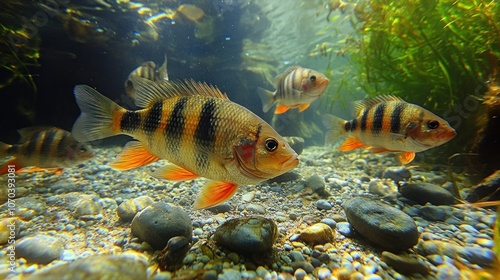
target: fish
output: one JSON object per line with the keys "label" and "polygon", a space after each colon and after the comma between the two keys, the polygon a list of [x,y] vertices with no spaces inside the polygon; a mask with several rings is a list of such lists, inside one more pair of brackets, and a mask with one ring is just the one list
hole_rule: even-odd
{"label": "fish", "polygon": [[256,90],[262,102],[262,107],[264,112],[268,112],[275,103],[278,103],[274,113],[277,114],[283,114],[291,108],[299,108],[300,113],[305,110],[310,106],[310,104],[320,97],[328,86],[329,82],[328,78],[324,75],[316,71],[298,66],[293,66],[281,74],[275,77],[275,84],[276,90],[273,92],[260,88]]}
{"label": "fish", "polygon": [[349,137],[339,146],[339,151],[349,151],[360,148],[369,148],[372,153],[395,152],[401,164],[408,164],[415,158],[415,154],[444,144],[456,136],[456,131],[450,126],[448,122],[426,109],[414,104],[409,103],[398,97],[390,95],[382,95],[376,97],[354,102],[355,119],[348,121],[329,114],[323,115],[323,122],[327,130],[325,137],[325,143],[330,143],[337,138],[344,135]]}
{"label": "fish", "polygon": [[217,87],[204,83],[191,80],[155,82],[132,75],[131,79],[136,90],[135,106],[143,109],[133,111],[125,109],[87,85],[76,85],[74,92],[76,101],[82,112],[74,124],[72,132],[79,141],[87,142],[122,134],[132,136],[135,140],[127,143],[120,154],[111,162],[110,167],[119,170],[133,169],[164,158],[171,163],[156,170],[150,174],[157,178],[178,181],[191,180],[202,176],[210,180],[197,196],[194,205],[194,209],[203,209],[215,206],[231,198],[237,190],[238,186],[256,184],[284,173],[296,167],[299,162],[298,156],[285,140],[267,123],[248,109],[231,101]]}
{"label": "fish", "polygon": [[21,136],[20,143],[12,145],[0,142],[0,159],[9,156],[14,157],[0,166],[0,175],[7,173],[8,165],[15,165],[15,169],[20,172],[20,170],[26,167],[37,167],[29,171],[38,171],[45,168],[54,168],[60,171],[64,168],[75,166],[77,164],[93,158],[94,152],[89,146],[74,139],[70,132],[56,127],[30,127],[17,130]]}
{"label": "fish", "polygon": [[144,78],[155,82],[163,80],[167,81],[169,80],[167,66],[167,54],[165,57],[163,64],[157,69],[155,62],[151,61],[147,61],[143,63],[138,67],[131,72],[128,77],[125,83],[125,89],[127,94],[133,99],[135,99],[135,91],[133,83],[131,77],[135,76]]}

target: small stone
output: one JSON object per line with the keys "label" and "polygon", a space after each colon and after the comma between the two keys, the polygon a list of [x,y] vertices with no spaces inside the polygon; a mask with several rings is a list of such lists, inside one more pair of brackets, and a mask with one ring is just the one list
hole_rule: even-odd
{"label": "small stone", "polygon": [[266,213],[266,212],[265,208],[261,205],[257,204],[249,204],[248,206],[247,204],[246,210],[251,213],[257,214],[261,214],[262,215]]}
{"label": "small stone", "polygon": [[330,194],[325,190],[325,186],[326,184],[324,178],[318,175],[319,174],[315,174],[310,177],[306,179],[306,187],[310,188],[313,191],[321,196],[327,197]]}
{"label": "small stone", "polygon": [[29,263],[48,264],[55,260],[59,259],[64,251],[63,244],[56,238],[51,236],[43,235],[36,235],[23,238],[16,244],[16,258],[25,258]]}
{"label": "small stone", "polygon": [[368,187],[369,193],[380,196],[385,196],[390,195],[393,193],[389,187],[385,185],[378,179],[372,179],[370,182]]}
{"label": "small stone", "polygon": [[144,209],[148,206],[154,203],[153,199],[151,197],[147,196],[141,196],[133,199],[129,199],[123,202],[118,206],[117,211],[119,217],[121,221],[127,222],[132,221],[132,220],[136,214]]}
{"label": "small stone", "polygon": [[296,270],[300,268],[307,272],[308,273],[312,273],[314,270],[314,266],[311,264],[305,261],[295,261],[290,264],[293,269]]}
{"label": "small stone", "polygon": [[294,276],[297,280],[302,280],[307,276],[307,272],[301,268],[299,268],[295,271]]}
{"label": "small stone", "polygon": [[217,205],[213,207],[207,208],[207,210],[211,212],[216,214],[219,213],[226,213],[231,211],[232,210],[232,206],[229,203],[225,202],[224,203]]}
{"label": "small stone", "polygon": [[460,270],[456,267],[450,264],[442,264],[437,267],[436,279],[441,280],[446,280],[459,279],[461,278],[461,274]]}
{"label": "small stone", "polygon": [[238,218],[227,221],[216,229],[214,236],[215,241],[220,245],[229,249],[235,252],[244,254],[251,253],[256,253],[269,252],[272,248],[273,244],[277,237],[277,226],[272,220],[260,217],[251,217],[249,218]]}
{"label": "small stone", "polygon": [[429,221],[443,221],[446,219],[446,215],[445,211],[441,208],[437,206],[431,205],[421,207],[419,211],[420,215],[421,216],[425,219]]}
{"label": "small stone", "polygon": [[383,173],[382,178],[386,178],[391,179],[396,182],[403,181],[405,181],[411,178],[412,174],[411,174],[410,170],[405,167],[389,167],[385,169]]}
{"label": "small stone", "polygon": [[268,182],[273,183],[281,183],[293,181],[298,179],[301,178],[301,174],[296,171],[290,171],[270,179],[269,178]]}
{"label": "small stone", "polygon": [[434,205],[449,205],[454,203],[455,199],[451,193],[445,189],[439,186],[433,184],[425,183],[411,183],[403,185],[400,189],[400,193],[406,198],[416,202],[424,206],[426,203],[430,203]]}
{"label": "small stone", "polygon": [[332,209],[332,205],[328,202],[330,201],[324,200],[318,200],[316,203],[316,207],[320,210],[328,210]]}
{"label": "small stone", "polygon": [[249,192],[242,195],[241,199],[243,202],[247,202],[247,203],[252,201],[253,200],[255,196],[255,192],[251,191],[253,192]]}
{"label": "small stone", "polygon": [[289,257],[290,257],[292,261],[305,261],[305,259],[302,253],[298,251],[292,251],[289,253]]}
{"label": "small stone", "polygon": [[325,218],[320,221],[320,222],[326,224],[330,226],[330,228],[335,229],[336,227],[336,223],[337,225],[336,221],[330,218]]}
{"label": "small stone", "polygon": [[338,232],[347,237],[354,237],[355,235],[353,231],[352,230],[351,225],[347,222],[339,222],[338,224],[337,222],[336,228]]}
{"label": "small stone", "polygon": [[413,258],[408,256],[398,255],[385,251],[382,254],[382,258],[384,262],[391,266],[398,272],[405,275],[410,275],[414,273],[418,273],[422,275],[426,275],[430,273],[430,268],[421,260],[417,258]]}
{"label": "small stone", "polygon": [[403,212],[387,204],[364,197],[355,197],[344,202],[343,207],[349,222],[354,229],[366,238],[375,244],[383,248],[390,250],[405,250],[412,247],[417,244],[419,235],[417,227],[412,218]]}
{"label": "small stone", "polygon": [[323,244],[333,242],[334,238],[334,233],[332,229],[327,225],[323,223],[317,223],[305,229],[300,233],[300,238],[307,243],[312,245]]}
{"label": "small stone", "polygon": [[94,199],[94,197],[90,195],[83,194],[72,206],[73,209],[75,209],[73,213],[73,217],[78,218],[82,217],[83,216],[96,215],[100,213],[102,209],[101,205],[98,203],[97,199]]}
{"label": "small stone", "polygon": [[326,267],[321,267],[317,269],[317,273],[316,274],[318,278],[318,279],[323,280],[330,279],[332,275],[331,271]]}
{"label": "small stone", "polygon": [[169,239],[175,236],[182,236],[189,240],[191,239],[192,233],[192,224],[189,215],[179,206],[173,204],[161,202],[156,202],[138,213],[134,218],[131,225],[131,231],[133,235],[139,238],[139,240],[148,242],[153,248],[162,250],[166,246]]}
{"label": "small stone", "polygon": [[148,279],[146,271],[147,267],[147,258],[139,259],[126,255],[95,255],[69,263],[57,265],[41,270],[23,278],[27,280],[64,279],[80,280],[91,279],[109,279],[132,280],[146,280]]}
{"label": "small stone", "polygon": [[495,254],[492,250],[484,248],[478,247],[463,247],[458,250],[458,255],[472,264],[476,264],[482,267],[495,268],[499,268],[499,261]]}

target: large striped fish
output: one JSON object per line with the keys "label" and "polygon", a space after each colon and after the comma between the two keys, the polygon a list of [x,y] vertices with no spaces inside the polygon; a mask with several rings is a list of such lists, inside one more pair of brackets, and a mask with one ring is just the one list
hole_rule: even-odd
{"label": "large striped fish", "polygon": [[276,91],[272,92],[259,87],[257,92],[262,102],[264,112],[268,112],[275,103],[278,103],[274,113],[279,114],[285,113],[287,111],[291,108],[299,108],[300,113],[301,112],[308,108],[310,104],[321,96],[329,84],[329,81],[326,76],[316,71],[298,66],[293,66],[275,78],[275,83]]}
{"label": "large striped fish", "polygon": [[[0,174],[7,174],[8,165],[15,165],[16,171],[26,167],[49,168],[62,168],[71,167],[79,163],[92,158],[94,154],[90,147],[74,139],[70,132],[54,127],[30,127],[18,130],[21,136],[20,143],[12,145],[0,142],[0,158],[8,156],[14,157],[0,167]],[[35,171],[39,169],[33,169],[30,171]]]}
{"label": "large striped fish", "polygon": [[125,90],[128,95],[133,99],[135,99],[135,89],[131,77],[135,76],[144,78],[153,81],[169,80],[167,66],[167,57],[165,54],[165,58],[163,64],[157,69],[155,62],[151,61],[147,61],[143,63],[138,67],[131,72],[128,77],[125,83]]}
{"label": "large striped fish", "polygon": [[205,208],[214,206],[232,197],[239,185],[258,183],[286,172],[298,165],[298,157],[288,144],[270,125],[247,109],[231,101],[215,87],[189,80],[183,82],[151,81],[137,77],[132,77],[136,92],[135,104],[144,110],[128,111],[88,86],[80,85],[75,87],[75,96],[82,113],[74,124],[73,131],[76,138],[83,141],[91,141],[119,134],[130,135],[139,141],[129,142],[111,165],[115,169],[129,169],[153,162],[159,159],[165,159],[173,163],[155,171],[153,176],[170,180],[189,180],[198,177],[203,177],[213,180],[204,187],[195,202],[195,208]]}
{"label": "large striped fish", "polygon": [[420,106],[408,103],[398,97],[392,96],[379,96],[374,98],[355,102],[355,118],[349,121],[330,115],[324,115],[323,121],[328,131],[325,136],[328,144],[341,135],[350,135],[340,147],[339,151],[348,151],[363,147],[369,147],[373,153],[388,152],[396,152],[401,163],[406,164],[413,160],[416,152],[424,151],[443,144],[455,137],[457,133],[446,121]]}

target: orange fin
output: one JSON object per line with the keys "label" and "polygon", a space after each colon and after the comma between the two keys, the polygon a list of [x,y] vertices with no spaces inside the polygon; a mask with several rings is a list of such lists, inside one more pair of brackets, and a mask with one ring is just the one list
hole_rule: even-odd
{"label": "orange fin", "polygon": [[1,165],[0,166],[0,175],[6,174],[8,173],[9,165],[14,165],[15,171],[15,173],[19,173],[19,170],[24,167],[22,166],[18,163],[16,158],[13,158]]}
{"label": "orange fin", "polygon": [[274,113],[277,114],[282,114],[289,110],[291,107],[279,104],[276,108]]}
{"label": "orange fin", "polygon": [[233,183],[227,182],[213,182],[213,181],[206,184],[198,195],[195,202],[194,207],[196,209],[202,209],[216,206],[229,199],[233,196],[237,189],[239,185]]}
{"label": "orange fin", "polygon": [[190,171],[181,167],[174,165],[168,165],[157,169],[155,172],[151,173],[152,176],[161,179],[165,179],[173,181],[181,181],[194,179],[198,177],[199,176]]}
{"label": "orange fin", "polygon": [[367,146],[354,136],[350,136],[345,140],[339,148],[339,151],[344,151],[342,152],[349,151],[359,148]]}
{"label": "orange fin", "polygon": [[143,145],[138,141],[129,141],[125,146],[122,151],[113,161],[110,165],[110,167],[119,170],[127,170],[143,166],[156,161],[160,159],[145,149]]}
{"label": "orange fin", "polygon": [[413,152],[404,152],[397,155],[397,156],[401,164],[405,165],[406,164],[410,163],[415,157],[415,153]]}
{"label": "orange fin", "polygon": [[299,112],[302,112],[307,109],[310,105],[309,103],[305,103],[307,104],[303,104],[299,106]]}

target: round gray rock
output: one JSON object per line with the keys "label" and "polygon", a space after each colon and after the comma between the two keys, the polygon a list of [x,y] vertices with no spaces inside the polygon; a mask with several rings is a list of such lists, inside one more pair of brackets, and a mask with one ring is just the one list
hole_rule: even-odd
{"label": "round gray rock", "polygon": [[55,260],[59,259],[62,254],[64,250],[63,245],[57,238],[51,236],[43,235],[37,235],[24,238],[16,245],[16,258],[25,258],[29,263],[48,264]]}
{"label": "round gray rock", "polygon": [[400,192],[404,197],[423,205],[429,202],[434,205],[448,205],[453,204],[455,200],[453,195],[445,189],[439,186],[433,184],[425,183],[410,183],[405,185],[400,188]]}
{"label": "round gray rock", "polygon": [[269,252],[272,248],[273,244],[277,237],[277,226],[272,220],[261,217],[252,217],[248,218],[239,218],[230,220],[219,226],[215,232],[214,239],[220,245],[238,253],[258,253]]}
{"label": "round gray rock", "polygon": [[162,249],[166,246],[169,239],[175,236],[183,236],[190,241],[192,234],[192,223],[188,214],[179,206],[169,203],[157,202],[147,207],[136,215],[132,221],[131,228],[131,233],[142,241],[149,243],[154,249]]}
{"label": "round gray rock", "polygon": [[419,235],[416,225],[412,218],[403,212],[387,204],[364,197],[355,197],[344,202],[343,207],[349,222],[355,230],[367,239],[376,245],[385,249],[394,251],[405,250],[412,247],[417,244]]}
{"label": "round gray rock", "polygon": [[117,207],[117,212],[120,219],[121,220],[127,222],[132,221],[132,220],[136,214],[144,209],[148,206],[153,204],[154,203],[153,199],[148,196],[141,196],[136,198],[127,200],[120,204],[118,208]]}

